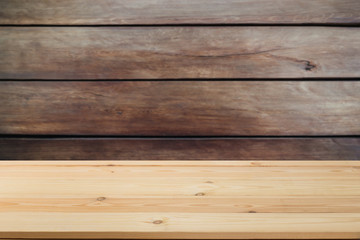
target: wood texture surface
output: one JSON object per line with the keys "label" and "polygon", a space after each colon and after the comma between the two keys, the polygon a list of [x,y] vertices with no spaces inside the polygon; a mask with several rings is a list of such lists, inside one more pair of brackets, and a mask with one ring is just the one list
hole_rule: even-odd
{"label": "wood texture surface", "polygon": [[0,238],[156,238],[161,239],[184,238],[234,239],[275,238],[360,238],[360,161],[326,161],[322,162],[310,161],[245,161],[241,162],[223,161],[163,161],[125,161],[120,163],[115,161],[93,162],[86,161],[76,162],[59,161],[55,162],[1,161],[0,166]]}
{"label": "wood texture surface", "polygon": [[360,82],[356,81],[166,81],[134,81],[81,82],[51,81],[47,82],[37,81],[1,81],[0,86],[0,134],[109,135],[148,136],[210,136],[285,135],[360,135]]}
{"label": "wood texture surface", "polygon": [[228,160],[302,160],[306,159],[319,160],[360,160],[360,138],[354,138],[247,138],[189,138],[183,139],[167,138],[163,139],[159,138],[148,139],[110,138],[75,138],[71,139],[51,138],[28,138],[16,139],[4,138],[0,140],[0,159],[3,160],[215,160],[219,159]]}
{"label": "wood texture surface", "polygon": [[194,1],[188,0],[175,1],[171,0],[104,0],[100,2],[96,0],[65,0],[60,1],[54,0],[1,0],[0,5],[0,24],[79,24],[83,25],[90,24],[161,24],[223,24],[227,23],[234,24],[250,23],[265,24],[299,24],[303,23],[322,24],[333,23],[337,24],[350,23],[360,23],[360,3],[356,0],[261,0],[198,0]]}
{"label": "wood texture surface", "polygon": [[216,78],[267,78],[360,77],[360,31],[356,28],[302,27],[123,27],[33,27],[29,28],[21,27],[0,27],[0,79],[145,79]]}

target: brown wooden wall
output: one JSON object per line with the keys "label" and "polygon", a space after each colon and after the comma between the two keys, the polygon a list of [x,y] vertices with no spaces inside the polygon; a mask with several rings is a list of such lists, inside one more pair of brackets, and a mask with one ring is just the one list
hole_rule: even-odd
{"label": "brown wooden wall", "polygon": [[70,0],[66,1],[48,0],[2,0],[0,4],[0,159],[23,160],[102,160],[216,160],[360,160],[360,0],[228,0],[185,0],[181,1],[163,0]]}

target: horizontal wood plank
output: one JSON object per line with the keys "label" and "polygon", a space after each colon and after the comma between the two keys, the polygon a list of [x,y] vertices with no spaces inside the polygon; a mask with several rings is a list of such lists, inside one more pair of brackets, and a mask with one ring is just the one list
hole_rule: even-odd
{"label": "horizontal wood plank", "polygon": [[0,78],[5,79],[130,79],[232,78],[287,78],[360,77],[360,31],[356,28],[300,27],[160,27],[60,27],[56,28],[44,27],[0,27]]}
{"label": "horizontal wood plank", "polygon": [[72,0],[68,1],[46,0],[1,0],[0,5],[0,24],[48,24],[73,25],[79,24],[83,25],[108,24],[124,25],[129,24],[254,24],[300,24],[304,23],[319,24],[332,24],[360,23],[360,3],[356,0],[285,0],[198,0],[194,1],[188,0],[175,1],[171,0],[104,0],[100,2],[96,0]]}
{"label": "horizontal wood plank", "polygon": [[356,81],[166,81],[112,81],[100,82],[50,81],[46,82],[36,81],[1,81],[0,86],[0,134],[100,135],[153,136],[240,136],[255,135],[259,136],[304,135],[360,135],[360,82]]}
{"label": "horizontal wood plank", "polygon": [[75,138],[71,139],[51,138],[44,138],[40,139],[34,138],[10,138],[4,139],[0,139],[0,160],[17,160],[215,160],[219,159],[228,160],[304,160],[308,159],[317,160],[334,160],[338,159],[347,160],[360,160],[360,138],[244,138],[228,138],[224,139],[214,138],[205,138],[197,139],[189,138],[185,139],[163,138],[143,139],[113,138],[109,139],[103,138]]}
{"label": "horizontal wood plank", "polygon": [[88,161],[73,162],[65,161],[48,162],[34,161],[0,161],[0,238],[135,238],[176,239],[180,237],[186,239],[263,239],[285,239],[358,238],[360,234],[360,162],[354,161],[198,161],[104,161],[100,162]]}

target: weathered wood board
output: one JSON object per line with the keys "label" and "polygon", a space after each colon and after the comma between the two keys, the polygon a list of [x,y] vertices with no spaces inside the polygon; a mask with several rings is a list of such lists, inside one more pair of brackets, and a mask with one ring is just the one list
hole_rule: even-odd
{"label": "weathered wood board", "polygon": [[105,138],[51,138],[47,137],[39,138],[30,137],[26,138],[6,138],[0,139],[0,159],[3,160],[215,160],[219,159],[228,160],[302,160],[306,159],[319,160],[356,160],[360,159],[360,139],[355,137],[334,137],[312,138],[307,137],[299,138],[294,137],[282,138],[193,138],[189,137],[185,138]]}
{"label": "weathered wood board", "polygon": [[360,134],[360,82],[356,81],[210,81],[116,81],[99,82],[51,81],[46,82],[38,81],[1,81],[0,89],[0,134],[7,134],[100,135],[125,136],[251,136],[334,135],[353,135]]}
{"label": "weathered wood board", "polygon": [[305,24],[353,24],[360,23],[360,3],[356,0],[259,0],[183,0],[179,1],[169,0],[102,0],[100,4],[98,0],[73,0],[69,1],[45,0],[1,0],[0,5],[0,24],[19,24],[88,25],[118,25],[139,24],[143,25],[166,24]]}
{"label": "weathered wood board", "polygon": [[357,28],[319,27],[213,27],[206,27],[19,27],[0,27],[0,79],[54,79],[65,80],[88,79],[162,79],[253,78],[360,78],[360,32]]}

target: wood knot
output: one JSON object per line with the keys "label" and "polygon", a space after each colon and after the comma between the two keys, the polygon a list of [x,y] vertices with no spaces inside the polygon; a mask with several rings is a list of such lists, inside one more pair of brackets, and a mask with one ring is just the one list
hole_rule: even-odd
{"label": "wood knot", "polygon": [[151,223],[155,224],[162,224],[164,222],[161,220],[156,220]]}
{"label": "wood knot", "polygon": [[317,66],[309,61],[305,61],[305,70],[307,71],[311,71],[315,68],[317,68],[315,67]]}
{"label": "wood knot", "polygon": [[97,201],[102,201],[106,200],[106,197],[99,197],[98,196]]}
{"label": "wood knot", "polygon": [[248,213],[255,213],[257,212],[253,210],[249,210],[251,211],[248,211]]}
{"label": "wood knot", "polygon": [[198,192],[200,193],[196,193],[195,196],[204,196],[206,194],[202,192]]}
{"label": "wood knot", "polygon": [[215,182],[211,181],[207,181],[204,183],[208,183],[211,184]]}

